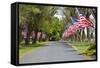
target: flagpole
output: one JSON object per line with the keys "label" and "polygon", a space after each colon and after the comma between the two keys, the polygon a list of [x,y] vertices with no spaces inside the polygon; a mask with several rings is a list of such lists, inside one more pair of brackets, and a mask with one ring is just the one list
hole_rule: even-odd
{"label": "flagpole", "polygon": [[78,15],[81,13],[79,11],[78,8],[75,8]]}

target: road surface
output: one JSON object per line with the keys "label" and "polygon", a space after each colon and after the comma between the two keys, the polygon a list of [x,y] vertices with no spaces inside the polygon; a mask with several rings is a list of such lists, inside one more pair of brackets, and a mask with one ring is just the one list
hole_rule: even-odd
{"label": "road surface", "polygon": [[53,41],[55,42],[50,42],[46,44],[48,46],[44,46],[38,49],[36,50],[38,51],[28,53],[28,54],[19,60],[20,65],[21,64],[28,63],[38,63],[47,62],[51,62],[66,61],[75,61],[80,60],[84,60],[87,58],[85,56],[81,55],[76,51],[69,45],[65,42],[63,41]]}

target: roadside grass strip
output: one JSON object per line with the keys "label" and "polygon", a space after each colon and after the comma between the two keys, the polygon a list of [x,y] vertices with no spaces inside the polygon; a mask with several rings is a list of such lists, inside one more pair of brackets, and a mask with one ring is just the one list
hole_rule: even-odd
{"label": "roadside grass strip", "polygon": [[26,45],[20,45],[21,47],[19,49],[19,59],[23,58],[23,57],[29,53],[33,52],[34,50],[34,52],[38,50],[40,48],[47,45],[44,45],[49,42],[41,42],[39,43],[32,44]]}

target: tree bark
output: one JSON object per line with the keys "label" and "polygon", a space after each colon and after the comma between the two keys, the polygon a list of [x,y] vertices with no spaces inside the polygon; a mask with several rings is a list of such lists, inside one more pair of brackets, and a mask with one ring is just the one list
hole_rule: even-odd
{"label": "tree bark", "polygon": [[42,33],[43,35],[42,31],[39,38],[39,42],[42,41]]}
{"label": "tree bark", "polygon": [[38,31],[35,31],[35,36],[33,40],[33,43],[36,43],[37,39],[37,37]]}
{"label": "tree bark", "polygon": [[29,33],[27,33],[27,37],[25,39],[25,45],[28,45],[29,43]]}

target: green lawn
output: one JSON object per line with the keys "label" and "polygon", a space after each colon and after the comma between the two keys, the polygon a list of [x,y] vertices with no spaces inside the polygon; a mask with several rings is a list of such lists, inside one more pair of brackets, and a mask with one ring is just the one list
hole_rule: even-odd
{"label": "green lawn", "polygon": [[20,45],[19,52],[19,58],[23,58],[24,56],[32,51],[35,51],[40,48],[44,46],[46,46],[44,45],[48,42],[41,42],[39,43],[26,45]]}
{"label": "green lawn", "polygon": [[73,48],[74,48],[81,54],[83,54],[88,56],[92,56],[96,54],[96,46],[94,41],[81,42],[78,42],[74,41],[72,42],[68,42],[71,43]]}

